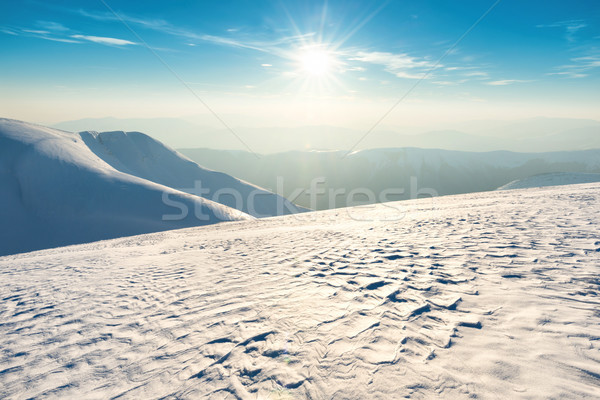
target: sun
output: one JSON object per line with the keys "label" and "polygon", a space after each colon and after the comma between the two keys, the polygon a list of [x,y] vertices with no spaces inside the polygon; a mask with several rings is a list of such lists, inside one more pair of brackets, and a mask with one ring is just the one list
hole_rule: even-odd
{"label": "sun", "polygon": [[290,61],[290,71],[284,75],[291,78],[290,87],[293,91],[297,90],[301,94],[313,96],[316,95],[328,95],[336,92],[338,88],[343,86],[341,82],[340,75],[343,71],[344,64],[339,58],[339,54],[335,45],[331,43],[319,42],[300,43],[297,47],[293,46],[282,55]]}
{"label": "sun", "polygon": [[301,69],[308,75],[316,77],[321,77],[327,75],[331,70],[333,59],[332,55],[327,50],[316,48],[310,48],[304,50],[299,54],[299,58]]}

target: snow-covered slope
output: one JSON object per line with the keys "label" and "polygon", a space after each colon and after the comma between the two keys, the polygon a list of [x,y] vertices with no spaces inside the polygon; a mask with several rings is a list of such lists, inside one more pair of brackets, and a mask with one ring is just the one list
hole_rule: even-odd
{"label": "snow-covered slope", "polygon": [[31,398],[326,399],[567,399],[597,398],[600,386],[600,282],[598,278],[600,261],[600,183],[519,191],[501,191],[377,205],[370,208],[342,209],[172,231],[0,258],[0,397],[11,399]]}
{"label": "snow-covered slope", "polygon": [[500,187],[498,190],[520,189],[542,187],[587,183],[600,182],[600,174],[590,173],[548,173],[533,176],[528,178],[516,180]]}
{"label": "snow-covered slope", "polygon": [[200,196],[242,211],[256,217],[267,217],[307,211],[307,209],[296,206],[284,198],[273,193],[235,178],[227,174],[206,169],[152,138],[140,132],[129,132],[115,131],[113,132],[81,132],[80,135],[89,148],[99,157],[119,171]]}
{"label": "snow-covered slope", "polygon": [[[8,119],[0,119],[0,255],[8,254],[89,241],[233,220],[252,219],[248,215],[220,204],[117,171],[90,151],[79,135]],[[187,214],[183,216],[182,209],[188,210]]]}

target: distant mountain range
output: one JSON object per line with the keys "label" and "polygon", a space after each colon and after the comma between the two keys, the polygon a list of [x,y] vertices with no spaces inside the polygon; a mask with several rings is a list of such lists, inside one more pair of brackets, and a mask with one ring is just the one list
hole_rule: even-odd
{"label": "distant mountain range", "polygon": [[[179,151],[202,165],[228,173],[272,190],[283,189],[281,193],[295,203],[315,209],[324,209],[384,201],[401,200],[434,195],[447,195],[494,190],[513,181],[545,173],[562,172],[581,173],[600,173],[600,150],[589,150],[536,153],[520,153],[504,151],[486,152],[466,152],[446,150],[410,148],[389,148],[358,151],[349,154],[339,151],[335,152],[301,151],[264,155],[257,159],[253,153],[238,151],[223,151],[208,149],[180,149]],[[360,188],[373,194],[370,199],[366,194],[349,195]],[[322,194],[310,197],[315,190]],[[331,191],[337,191],[338,195],[330,196]]]}
{"label": "distant mountain range", "polygon": [[[270,127],[260,128],[234,127],[235,133],[256,153],[273,153],[298,150],[344,150],[353,148],[357,150],[396,147],[413,147],[465,151],[492,151],[501,150],[523,152],[540,152],[595,149],[600,148],[600,122],[595,120],[556,118],[533,118],[517,121],[477,121],[455,124],[442,130],[423,131],[412,128],[378,128],[361,140],[367,130],[322,126],[311,126],[287,128]],[[104,131],[120,130],[145,132],[156,139],[175,148],[208,148],[226,150],[249,150],[230,131],[210,126],[207,121],[193,121],[175,118],[126,119],[107,118],[95,118],[57,123],[54,127],[70,131],[83,131],[87,130]]]}

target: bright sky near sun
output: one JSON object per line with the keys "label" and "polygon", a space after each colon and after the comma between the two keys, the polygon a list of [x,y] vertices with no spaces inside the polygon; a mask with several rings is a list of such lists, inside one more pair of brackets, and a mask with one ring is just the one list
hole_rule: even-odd
{"label": "bright sky near sun", "polygon": [[[3,1],[0,5],[0,105],[2,116],[40,122],[51,122],[88,117],[169,117],[208,113],[205,107],[189,89],[232,125],[248,123],[254,118],[265,126],[319,124],[339,125],[371,124],[422,79],[397,108],[386,119],[385,124],[416,124],[433,119],[456,120],[542,116],[600,118],[600,6],[597,1],[503,0],[475,25],[496,0],[342,1],[129,1],[107,0],[67,1]],[[461,41],[452,47],[471,28]]]}

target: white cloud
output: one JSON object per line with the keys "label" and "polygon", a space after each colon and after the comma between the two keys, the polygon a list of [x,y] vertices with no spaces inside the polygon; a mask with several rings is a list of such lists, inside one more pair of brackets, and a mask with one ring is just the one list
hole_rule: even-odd
{"label": "white cloud", "polygon": [[[123,21],[129,24],[134,24],[142,27],[189,40],[201,41],[221,45],[254,50],[262,52],[277,54],[281,52],[278,46],[293,43],[298,43],[311,37],[316,36],[314,32],[298,35],[286,36],[271,40],[256,40],[256,36],[232,37],[228,37],[212,35],[195,32],[175,26],[165,20],[157,19],[144,19],[121,13],[118,19],[114,14],[107,12],[93,12],[82,10],[75,11],[80,15],[100,21],[109,21],[121,23]],[[230,33],[237,33],[236,28],[226,30]]]}
{"label": "white cloud", "polygon": [[600,56],[588,56],[584,57],[578,57],[571,60],[578,63],[579,63],[581,68],[586,68],[588,69],[600,67]]}
{"label": "white cloud", "polygon": [[90,35],[74,34],[69,35],[68,32],[72,32],[70,29],[56,22],[38,21],[37,26],[48,28],[46,30],[25,28],[0,28],[0,32],[16,36],[27,36],[52,41],[66,43],[82,43],[82,41],[88,41],[100,44],[118,46],[136,45],[137,43],[127,40],[109,37],[95,36]]}
{"label": "white cloud", "polygon": [[57,32],[65,32],[70,31],[70,29],[59,23],[51,21],[37,21],[36,25],[46,30]]}
{"label": "white cloud", "polygon": [[576,41],[576,35],[578,31],[589,26],[582,20],[567,20],[565,21],[560,21],[555,23],[549,24],[542,24],[535,26],[538,28],[560,28],[565,30],[565,38],[567,41],[572,43]]}
{"label": "white cloud", "polygon": [[22,28],[22,32],[29,33],[37,35],[46,35],[50,34],[50,32],[41,30],[23,29]]}
{"label": "white cloud", "polygon": [[272,67],[272,64],[269,64],[265,63],[260,65],[263,67],[268,67],[266,68],[271,67]]}
{"label": "white cloud", "polygon": [[460,79],[462,80],[452,81],[437,81],[431,82],[434,84],[441,86],[455,86],[467,82],[467,79]]}
{"label": "white cloud", "polygon": [[17,34],[14,30],[8,28],[2,27],[0,28],[0,32],[11,35],[16,36],[18,36],[18,32]]}
{"label": "white cloud", "polygon": [[413,79],[420,79],[424,77],[427,69],[433,68],[434,64],[427,60],[413,57],[403,53],[397,54],[386,52],[373,52],[359,51],[355,54],[350,56],[348,60],[359,61],[383,66],[386,71],[400,78]]}
{"label": "white cloud", "polygon": [[22,28],[10,28],[0,27],[0,32],[13,36],[22,36],[33,37],[46,40],[58,42],[69,43],[81,43],[80,41],[69,38],[53,36],[51,32],[45,30]]}
{"label": "white cloud", "polygon": [[85,40],[100,44],[109,45],[121,46],[132,45],[136,45],[137,43],[122,39],[107,37],[94,36],[84,35],[71,35],[71,38]]}
{"label": "white cloud", "polygon": [[370,63],[383,65],[392,70],[407,69],[427,67],[431,67],[433,64],[425,60],[420,60],[415,57],[410,56],[406,54],[395,54],[387,52],[370,52],[360,51],[354,56],[349,59]]}
{"label": "white cloud", "polygon": [[456,83],[452,81],[435,81],[431,83],[433,83],[437,85],[444,86],[451,86],[456,85]]}
{"label": "white cloud", "polygon": [[482,68],[481,66],[476,66],[472,65],[466,66],[462,65],[464,66],[453,66],[445,67],[444,69],[447,71],[465,71],[474,70]]}
{"label": "white cloud", "polygon": [[488,78],[488,73],[481,71],[472,71],[474,72],[470,72],[464,73],[464,76],[468,77],[483,78]]}
{"label": "white cloud", "polygon": [[417,73],[415,74],[402,71],[398,72],[396,72],[393,74],[399,78],[410,79],[423,79],[426,75],[426,73],[425,72],[421,73]]}
{"label": "white cloud", "polygon": [[486,84],[494,86],[504,86],[513,84],[517,83],[521,83],[530,82],[527,80],[507,79],[505,80],[498,80],[494,81],[486,82]]}
{"label": "white cloud", "polygon": [[588,76],[588,74],[584,74],[570,71],[564,71],[560,72],[549,73],[546,75],[554,75],[565,76],[571,78],[583,78]]}
{"label": "white cloud", "polygon": [[40,35],[35,37],[51,41],[66,43],[81,43],[80,41],[64,38],[53,37],[49,36]]}
{"label": "white cloud", "polygon": [[572,64],[563,65],[555,68],[556,72],[551,72],[546,75],[556,75],[563,76],[571,78],[583,78],[589,76],[588,72],[597,68],[600,68],[600,55],[589,55],[587,56],[577,57],[570,60]]}

